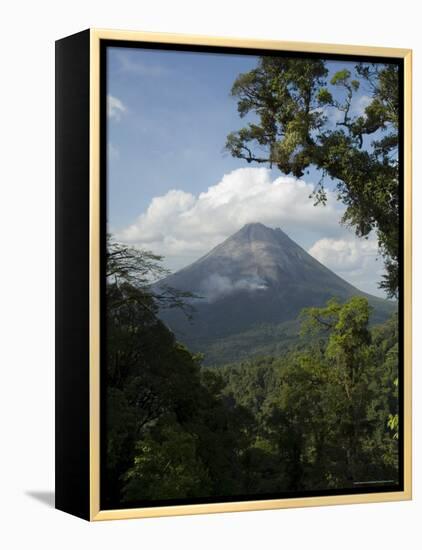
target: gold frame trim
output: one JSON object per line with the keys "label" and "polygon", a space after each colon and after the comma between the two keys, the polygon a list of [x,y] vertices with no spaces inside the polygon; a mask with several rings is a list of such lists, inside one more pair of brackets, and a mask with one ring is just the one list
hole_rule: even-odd
{"label": "gold frame trim", "polygon": [[[242,39],[189,35],[97,29],[90,29],[90,257],[90,438],[90,521],[167,516],[203,514],[346,504],[369,503],[408,500],[412,499],[412,374],[411,370],[412,336],[412,191],[412,50],[394,48]],[[362,55],[382,57],[393,57],[404,60],[404,266],[404,434],[404,490],[395,492],[295,498],[223,503],[197,504],[109,510],[100,510],[100,226],[100,175],[99,171],[100,151],[99,143],[100,133],[100,39],[222,47],[248,48],[344,55]]]}

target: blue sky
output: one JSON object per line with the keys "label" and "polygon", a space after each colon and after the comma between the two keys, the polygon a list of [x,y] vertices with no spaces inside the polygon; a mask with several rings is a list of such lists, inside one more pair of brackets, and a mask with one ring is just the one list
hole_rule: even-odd
{"label": "blue sky", "polygon": [[[195,260],[247,221],[261,221],[271,226],[279,226],[321,261],[361,289],[380,295],[376,285],[383,265],[377,257],[375,241],[363,242],[353,237],[352,233],[338,224],[343,208],[331,195],[329,209],[310,207],[308,194],[320,177],[314,168],[301,181],[283,177],[279,171],[252,167],[241,160],[233,158],[223,150],[227,134],[245,124],[239,117],[235,98],[230,97],[230,89],[237,75],[256,67],[258,59],[252,56],[163,51],[132,48],[108,48],[108,229],[121,239],[163,254],[168,267],[174,271]],[[362,110],[368,102],[368,90],[361,89],[354,100],[354,110]],[[303,203],[305,211],[309,213],[304,220],[300,213],[294,220],[292,214],[298,203]],[[330,74],[343,67],[353,68],[353,64],[328,62]],[[249,199],[244,199],[251,189],[254,190]],[[271,203],[267,209],[265,196]],[[294,208],[288,204],[294,199]]]}
{"label": "blue sky", "polygon": [[131,49],[113,48],[109,50],[108,78],[108,93],[121,101],[128,109],[119,120],[111,120],[109,126],[109,141],[118,151],[118,159],[112,158],[109,164],[110,224],[114,228],[124,225],[146,207],[153,197],[175,187],[196,193],[206,189],[219,180],[224,173],[244,166],[244,162],[233,158],[223,151],[226,135],[240,125],[235,101],[229,94],[234,78],[238,73],[248,71],[256,65],[257,58],[245,56],[232,56]]}

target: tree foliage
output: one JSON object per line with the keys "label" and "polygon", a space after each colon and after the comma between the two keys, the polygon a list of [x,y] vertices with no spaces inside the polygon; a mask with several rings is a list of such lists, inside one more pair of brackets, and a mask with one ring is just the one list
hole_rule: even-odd
{"label": "tree foliage", "polygon": [[352,487],[373,480],[397,480],[398,433],[394,419],[397,414],[397,318],[373,330],[369,328],[370,309],[365,299],[356,296],[344,305],[332,300],[323,308],[308,308],[302,315],[303,332],[313,334],[301,349],[215,369],[201,367],[201,355],[194,355],[180,343],[158,317],[159,306],[182,307],[179,295],[170,304],[171,288],[164,302],[150,282],[160,270],[159,257],[114,243],[110,248],[109,275],[107,281],[107,360],[104,433],[107,446],[103,467],[104,507],[116,507],[150,501],[160,501]]}
{"label": "tree foliage", "polygon": [[[182,295],[173,289],[156,290],[151,281],[162,272],[158,256],[114,243],[109,247],[106,301],[107,305],[107,327],[106,420],[105,429],[107,449],[103,478],[107,491],[107,505],[115,506],[124,501],[179,498],[206,493],[220,493],[239,490],[239,446],[243,444],[251,417],[245,410],[233,403],[228,403],[221,395],[222,381],[216,373],[201,373],[200,358],[187,350],[158,317],[159,307],[185,307],[183,299],[190,294]],[[209,475],[215,476],[211,485]]]}
{"label": "tree foliage", "polygon": [[397,481],[398,456],[397,433],[391,423],[397,412],[397,392],[393,389],[397,374],[397,318],[371,330],[368,325],[369,309],[366,300],[358,297],[342,305],[332,300],[324,308],[309,308],[303,312],[303,330],[317,335],[305,350],[289,353],[277,358],[268,357],[222,368],[222,372],[227,382],[226,391],[234,394],[236,401],[252,412],[257,420],[257,438],[254,446],[265,463],[272,466],[271,482],[255,474],[255,492],[271,485],[283,491],[318,490],[343,487],[355,488],[375,480]]}

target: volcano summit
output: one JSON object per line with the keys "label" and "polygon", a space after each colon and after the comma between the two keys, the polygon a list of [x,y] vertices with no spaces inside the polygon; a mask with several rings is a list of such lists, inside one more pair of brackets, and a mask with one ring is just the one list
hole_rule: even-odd
{"label": "volcano summit", "polygon": [[395,304],[360,291],[320,263],[279,229],[271,229],[260,223],[251,223],[246,225],[207,254],[190,265],[158,282],[158,286],[164,285],[192,293],[198,297],[192,300],[194,310],[193,319],[189,322],[181,311],[174,310],[162,311],[161,317],[175,333],[179,340],[187,344],[191,349],[207,353],[216,345],[223,346],[225,342],[243,340],[245,353],[250,347],[251,334],[263,332],[273,334],[270,338],[281,340],[283,331],[274,328],[287,327],[292,334],[292,321],[297,330],[297,317],[303,308],[324,306],[328,299],[335,297],[342,303],[353,296],[365,296],[373,309],[372,322],[383,322],[396,310]]}

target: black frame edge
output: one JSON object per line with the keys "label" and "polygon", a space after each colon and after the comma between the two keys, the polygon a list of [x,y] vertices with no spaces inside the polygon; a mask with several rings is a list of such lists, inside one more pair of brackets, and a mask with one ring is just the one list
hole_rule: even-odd
{"label": "black frame edge", "polygon": [[90,30],[86,30],[57,41],[55,45],[55,68],[56,72],[55,89],[55,163],[55,198],[56,220],[55,239],[56,315],[55,344],[55,508],[87,520],[90,518],[89,421],[89,165]]}

